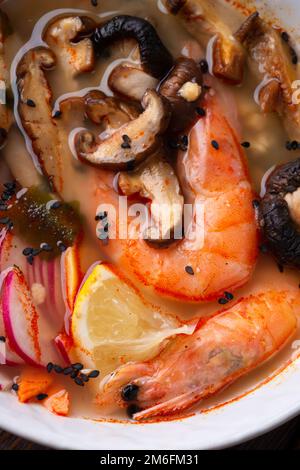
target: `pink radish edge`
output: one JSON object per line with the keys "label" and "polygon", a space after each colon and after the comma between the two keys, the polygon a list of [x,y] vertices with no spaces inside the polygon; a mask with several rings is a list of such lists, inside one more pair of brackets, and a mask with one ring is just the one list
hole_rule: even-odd
{"label": "pink radish edge", "polygon": [[7,334],[13,350],[29,365],[36,367],[43,367],[42,365],[36,362],[23,351],[19,346],[14,334],[13,327],[10,317],[10,308],[9,303],[10,293],[13,286],[13,277],[15,273],[13,269],[12,268],[6,277],[6,282],[4,285],[2,300],[3,319],[5,328]]}

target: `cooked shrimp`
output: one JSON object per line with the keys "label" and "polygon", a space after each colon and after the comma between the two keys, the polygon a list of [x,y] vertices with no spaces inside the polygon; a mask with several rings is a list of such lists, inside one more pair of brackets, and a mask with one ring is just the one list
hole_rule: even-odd
{"label": "cooked shrimp", "polygon": [[210,396],[261,364],[281,349],[286,342],[295,332],[297,323],[295,315],[293,301],[286,292],[277,292],[272,291],[243,299],[230,309],[211,318],[205,323],[201,320],[192,336],[177,335],[156,358],[144,363],[133,363],[120,367],[104,384],[98,398],[100,404],[111,405],[115,403],[119,406],[124,407],[132,403],[142,409],[134,417],[138,420],[177,413]]}
{"label": "cooked shrimp", "polygon": [[[115,263],[128,274],[137,276],[144,285],[151,286],[161,294],[188,301],[210,300],[216,298],[226,290],[236,289],[248,281],[255,265],[257,254],[257,228],[252,203],[254,198],[248,176],[244,155],[237,136],[225,115],[217,97],[208,95],[203,105],[206,110],[206,117],[199,118],[189,133],[189,146],[187,151],[180,151],[178,159],[177,172],[181,181],[186,203],[197,204],[203,209],[204,219],[197,228],[198,232],[202,230],[204,236],[201,244],[198,239],[192,241],[187,237],[163,250],[150,246],[137,235],[125,240],[111,240],[105,250]],[[99,201],[113,204],[118,213],[118,195],[109,189],[111,183],[105,183],[103,179],[96,195]],[[190,265],[195,275],[189,275],[184,269]],[[213,139],[217,142],[219,149],[214,148],[212,144]]]}

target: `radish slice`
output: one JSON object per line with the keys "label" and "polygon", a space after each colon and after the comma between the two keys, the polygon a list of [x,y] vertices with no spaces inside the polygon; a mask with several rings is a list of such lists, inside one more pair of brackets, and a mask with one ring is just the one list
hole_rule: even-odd
{"label": "radish slice", "polygon": [[71,338],[65,333],[60,333],[55,339],[55,343],[65,363],[68,365],[72,363],[72,361],[70,357],[70,353],[73,343]]}
{"label": "radish slice", "polygon": [[3,230],[0,235],[0,268],[1,272],[6,269],[12,267],[17,264],[19,269],[23,272],[28,286],[31,290],[33,285],[42,285],[45,289],[45,302],[38,305],[38,309],[43,317],[48,319],[57,329],[53,337],[63,328],[65,310],[60,278],[61,274],[60,257],[50,261],[43,260],[40,256],[35,257],[32,266],[27,262],[26,258],[22,253],[26,245],[21,239],[7,230]]}
{"label": "radish slice", "polygon": [[42,366],[49,362],[56,362],[58,358],[54,346],[54,342],[46,335],[40,336],[41,326],[41,318],[32,300],[31,294],[23,274],[16,266],[8,272],[3,282],[2,293],[2,306],[4,327],[10,344],[12,348],[17,354],[22,359],[29,365],[34,366]]}
{"label": "radish slice", "polygon": [[[2,303],[2,295],[1,293],[0,302],[0,335],[6,339],[5,343],[0,343],[0,365],[14,366],[23,365],[24,362],[13,350],[7,336],[5,329],[3,320]],[[3,281],[10,270],[5,270],[7,271],[2,272],[0,276],[0,293],[2,290]],[[0,242],[1,245],[1,239]]]}

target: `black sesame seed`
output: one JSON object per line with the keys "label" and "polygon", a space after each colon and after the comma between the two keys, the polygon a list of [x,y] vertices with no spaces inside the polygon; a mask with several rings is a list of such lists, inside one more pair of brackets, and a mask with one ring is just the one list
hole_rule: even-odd
{"label": "black sesame seed", "polygon": [[245,148],[250,148],[251,145],[250,142],[246,141],[244,142],[243,143],[242,141],[241,146]]}
{"label": "black sesame seed", "polygon": [[135,404],[131,404],[133,405],[128,406],[126,412],[127,410],[127,413],[128,417],[132,419],[135,414],[141,411],[142,411],[142,409],[136,405]]}
{"label": "black sesame seed", "polygon": [[206,59],[204,59],[200,61],[200,64],[201,72],[204,74],[208,73],[209,69],[209,67],[208,63]]}
{"label": "black sesame seed", "polygon": [[35,257],[36,256],[40,254],[41,253],[41,249],[33,249],[31,255]]}
{"label": "black sesame seed", "polygon": [[190,275],[194,275],[195,274],[193,268],[190,266],[186,266],[185,269],[186,273]]}
{"label": "black sesame seed", "polygon": [[10,221],[9,217],[2,217],[4,218],[0,218],[0,224],[5,225],[7,225]]}
{"label": "black sesame seed", "polygon": [[28,106],[33,108],[37,106],[36,105],[35,103],[32,99],[28,99],[26,102],[26,103]]}
{"label": "black sesame seed", "polygon": [[28,247],[24,249],[22,253],[23,253],[24,256],[28,256],[32,254],[33,250],[32,248]]}
{"label": "black sesame seed", "polygon": [[281,33],[281,36],[284,41],[288,43],[290,38],[289,34],[288,33],[284,31],[284,32]]}
{"label": "black sesame seed", "polygon": [[73,379],[74,379],[78,376],[79,372],[78,370],[73,370],[73,371],[70,376],[72,380]]}
{"label": "black sesame seed", "polygon": [[212,140],[211,143],[212,147],[217,150],[219,150],[219,144],[216,140]]}
{"label": "black sesame seed", "polygon": [[285,147],[286,145],[286,149],[289,151],[293,150],[292,149],[292,146],[290,141],[287,141]]}
{"label": "black sesame seed", "polygon": [[122,136],[123,142],[121,145],[122,148],[125,149],[130,149],[131,147],[131,142],[132,142],[129,136],[128,135],[124,135]]}
{"label": "black sesame seed", "polygon": [[63,372],[63,368],[62,367],[58,365],[54,365],[54,371],[59,374],[61,374]]}
{"label": "black sesame seed", "polygon": [[229,301],[225,298],[220,298],[218,301],[219,304],[222,305],[226,305],[228,302]]}
{"label": "black sesame seed", "polygon": [[1,342],[5,343],[6,342],[6,338],[4,336],[0,336],[0,342]]}
{"label": "black sesame seed", "polygon": [[85,374],[80,374],[80,376],[79,376],[82,381],[86,383],[89,381],[89,377]]}
{"label": "black sesame seed", "polygon": [[41,250],[47,252],[51,252],[53,249],[50,245],[46,243],[42,243],[41,246]]}
{"label": "black sesame seed", "polygon": [[46,399],[47,397],[48,399],[48,395],[44,393],[41,393],[37,395],[36,398],[38,401],[42,401]]}
{"label": "black sesame seed", "polygon": [[54,365],[53,363],[49,362],[46,367],[47,372],[50,373],[52,372]]}
{"label": "black sesame seed", "polygon": [[16,392],[19,390],[19,385],[16,383],[15,382],[12,386],[12,390]]}
{"label": "black sesame seed", "polygon": [[201,117],[205,117],[206,116],[206,112],[204,108],[198,107],[196,109],[197,114]]}
{"label": "black sesame seed", "polygon": [[84,386],[84,382],[83,381],[80,377],[76,377],[74,381],[76,384],[80,386]]}
{"label": "black sesame seed", "polygon": [[7,205],[3,203],[0,203],[0,211],[7,211],[8,209]]}
{"label": "black sesame seed", "polygon": [[83,365],[80,363],[74,363],[76,364],[72,364],[72,368],[78,371],[82,370],[83,369]]}
{"label": "black sesame seed", "polygon": [[260,201],[258,200],[253,200],[252,203],[254,209],[258,209],[260,206]]}
{"label": "black sesame seed", "polygon": [[98,5],[98,0],[91,0],[91,2],[92,6],[97,7]]}
{"label": "black sesame seed", "polygon": [[101,373],[97,370],[94,370],[88,374],[88,377],[91,378],[97,378],[100,374]]}
{"label": "black sesame seed", "polygon": [[60,242],[58,242],[57,245],[58,247],[61,252],[65,252],[67,249],[66,245],[64,243]]}
{"label": "black sesame seed", "polygon": [[62,205],[63,204],[59,201],[55,201],[55,202],[51,204],[50,209],[57,209],[61,207]]}
{"label": "black sesame seed", "polygon": [[124,387],[123,388],[121,394],[122,399],[127,402],[136,400],[138,394],[139,388],[137,385],[133,384],[129,384]]}
{"label": "black sesame seed", "polygon": [[298,141],[295,140],[291,142],[291,146],[292,150],[298,150],[299,146],[299,145]]}
{"label": "black sesame seed", "polygon": [[27,262],[31,265],[33,265],[34,261],[34,259],[33,255],[29,255],[27,258]]}
{"label": "black sesame seed", "polygon": [[229,301],[232,301],[234,299],[234,295],[233,294],[229,292],[225,292],[224,294],[226,299]]}
{"label": "black sesame seed", "polygon": [[60,118],[62,115],[62,111],[58,110],[54,113],[53,118],[55,119]]}
{"label": "black sesame seed", "polygon": [[69,367],[67,367],[63,370],[63,374],[66,375],[71,375],[73,371],[73,369],[70,365]]}

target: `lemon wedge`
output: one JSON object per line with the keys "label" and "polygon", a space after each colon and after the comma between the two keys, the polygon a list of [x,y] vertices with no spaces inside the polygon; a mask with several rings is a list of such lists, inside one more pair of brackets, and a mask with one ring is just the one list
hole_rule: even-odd
{"label": "lemon wedge", "polygon": [[160,309],[145,301],[141,295],[131,283],[120,276],[109,264],[99,264],[94,268],[82,287],[77,297],[72,318],[72,331],[74,342],[74,351],[76,355],[86,367],[99,369],[102,377],[113,371],[119,366],[127,362],[148,360],[156,355],[165,344],[167,339],[177,334],[192,334],[195,326],[183,324],[175,318],[160,311]]}

